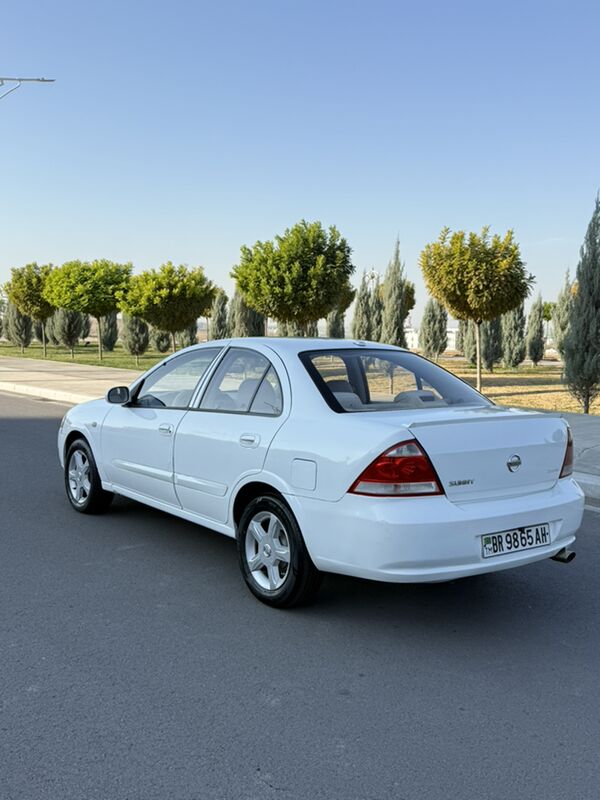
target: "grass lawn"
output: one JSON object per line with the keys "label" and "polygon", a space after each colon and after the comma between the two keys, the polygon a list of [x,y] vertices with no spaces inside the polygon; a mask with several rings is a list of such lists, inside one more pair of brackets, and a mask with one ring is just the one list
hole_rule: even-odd
{"label": "grass lawn", "polygon": [[[545,364],[535,367],[524,364],[516,370],[507,370],[499,366],[491,373],[483,372],[483,393],[499,404],[568,412],[581,412],[581,408],[571,396],[561,381],[561,364]],[[118,345],[113,352],[105,352],[101,366],[145,371],[167,355],[150,350],[138,360],[140,366],[136,366],[135,360]],[[91,345],[75,347],[75,360],[65,348],[48,346],[48,360],[94,365],[99,364],[96,347]],[[476,370],[460,358],[442,358],[439,364],[474,386],[476,381]],[[38,342],[33,342],[22,357],[29,358],[42,358],[42,348]],[[0,355],[21,356],[20,349],[2,341],[0,345]],[[592,405],[591,413],[600,415],[600,399]]]}

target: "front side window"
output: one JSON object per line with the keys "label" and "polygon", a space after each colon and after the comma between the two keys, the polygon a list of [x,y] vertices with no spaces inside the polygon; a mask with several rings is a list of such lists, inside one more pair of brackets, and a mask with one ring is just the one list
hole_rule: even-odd
{"label": "front side window", "polygon": [[357,349],[305,352],[300,357],[328,404],[336,411],[363,412],[418,409],[453,406],[479,406],[492,404],[488,400],[455,376],[425,359],[413,353],[402,351],[361,348]]}
{"label": "front side window", "polygon": [[232,348],[226,355],[212,377],[200,404],[201,410],[278,415],[282,409],[282,396],[280,383],[270,362],[266,357],[255,351],[242,348]]}
{"label": "front side window", "polygon": [[135,402],[136,406],[151,407],[186,408],[190,402],[197,384],[220,351],[220,348],[206,348],[188,352],[174,358],[161,365],[146,378],[142,385]]}

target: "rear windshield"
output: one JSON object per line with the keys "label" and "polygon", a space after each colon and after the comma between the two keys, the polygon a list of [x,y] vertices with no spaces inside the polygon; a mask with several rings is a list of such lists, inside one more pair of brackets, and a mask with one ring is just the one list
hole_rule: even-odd
{"label": "rear windshield", "polygon": [[460,379],[429,361],[413,353],[398,350],[366,349],[346,349],[310,351],[299,354],[300,358],[331,408],[339,412],[365,412],[431,408],[454,406],[486,406],[492,403]]}

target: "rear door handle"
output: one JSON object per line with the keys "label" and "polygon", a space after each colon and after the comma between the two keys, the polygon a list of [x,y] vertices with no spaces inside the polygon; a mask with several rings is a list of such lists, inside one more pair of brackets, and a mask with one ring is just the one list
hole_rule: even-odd
{"label": "rear door handle", "polygon": [[248,433],[243,433],[240,437],[239,441],[242,446],[247,447],[257,447],[260,441],[260,437],[256,434]]}
{"label": "rear door handle", "polygon": [[168,436],[172,435],[173,431],[173,425],[166,423],[164,423],[160,425],[158,429],[161,434],[164,435]]}

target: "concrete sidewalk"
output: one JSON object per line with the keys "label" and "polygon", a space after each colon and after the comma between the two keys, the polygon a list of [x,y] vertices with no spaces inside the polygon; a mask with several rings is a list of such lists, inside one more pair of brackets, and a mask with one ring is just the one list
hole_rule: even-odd
{"label": "concrete sidewalk", "polygon": [[[71,404],[75,404],[103,396],[109,388],[119,385],[129,385],[139,375],[136,371],[33,359],[0,356],[0,392],[8,392],[32,396]],[[588,504],[600,507],[600,416],[564,413],[563,417],[567,419],[572,428],[575,444],[575,476],[585,492]]]}

